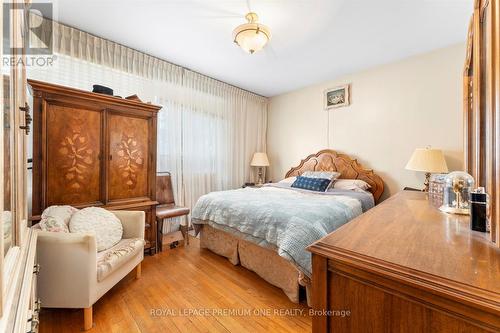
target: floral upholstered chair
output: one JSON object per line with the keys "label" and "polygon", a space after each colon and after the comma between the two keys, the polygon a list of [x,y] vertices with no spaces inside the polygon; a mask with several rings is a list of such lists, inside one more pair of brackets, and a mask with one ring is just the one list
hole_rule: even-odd
{"label": "floral upholstered chair", "polygon": [[113,211],[112,213],[119,219],[123,228],[122,239],[115,245],[108,249],[98,252],[95,234],[74,232],[54,232],[38,230],[37,256],[41,268],[38,279],[38,293],[43,307],[54,308],[84,308],[84,330],[92,329],[92,308],[94,303],[129,273],[135,269],[136,279],[141,276],[141,263],[143,259],[144,245],[145,213],[141,211]]}

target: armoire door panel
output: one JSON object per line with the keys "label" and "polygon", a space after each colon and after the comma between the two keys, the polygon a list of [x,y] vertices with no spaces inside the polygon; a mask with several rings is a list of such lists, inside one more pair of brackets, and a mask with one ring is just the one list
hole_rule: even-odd
{"label": "armoire door panel", "polygon": [[149,197],[148,177],[149,161],[149,152],[148,148],[149,134],[149,119],[134,117],[109,112],[107,121],[109,140],[109,151],[107,175],[108,177],[108,202],[126,199],[131,201],[135,198],[142,198]]}
{"label": "armoire door panel", "polygon": [[47,185],[46,189],[47,205],[62,204],[72,204],[74,205],[101,202],[100,193],[100,164],[99,157],[101,149],[101,112],[80,108],[48,104],[47,109],[47,123],[50,128],[55,129],[47,132]]}

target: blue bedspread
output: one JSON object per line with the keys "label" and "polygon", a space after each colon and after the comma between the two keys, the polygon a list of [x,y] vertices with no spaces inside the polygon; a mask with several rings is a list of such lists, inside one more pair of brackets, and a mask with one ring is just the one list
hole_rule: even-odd
{"label": "blue bedspread", "polygon": [[292,262],[307,275],[311,275],[311,254],[305,250],[307,246],[320,239],[362,213],[363,209],[362,200],[346,193],[332,192],[321,193],[297,190],[276,185],[259,188],[249,188],[209,193],[199,199],[192,211],[192,224],[208,224],[213,227],[227,232],[265,247],[276,248],[279,255]]}

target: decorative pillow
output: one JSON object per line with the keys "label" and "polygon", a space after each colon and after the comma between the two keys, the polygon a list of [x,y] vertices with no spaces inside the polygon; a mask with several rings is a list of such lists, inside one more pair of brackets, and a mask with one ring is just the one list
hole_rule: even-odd
{"label": "decorative pillow", "polygon": [[12,232],[12,212],[7,210],[4,210],[1,215],[2,219],[3,227],[3,234],[4,240],[10,239]]}
{"label": "decorative pillow", "polygon": [[341,174],[337,172],[329,171],[305,171],[301,176],[309,178],[318,178],[334,180],[338,178]]}
{"label": "decorative pillow", "polygon": [[46,219],[49,217],[53,217],[60,218],[66,225],[67,226],[73,214],[79,210],[69,205],[65,205],[59,206],[55,205],[53,206],[47,207],[43,212],[41,216],[41,220]]}
{"label": "decorative pillow", "polygon": [[337,179],[333,184],[333,188],[335,189],[356,190],[362,190],[364,191],[370,189],[371,187],[369,184],[362,180],[356,179]]}
{"label": "decorative pillow", "polygon": [[55,216],[48,216],[48,217],[41,219],[40,223],[39,224],[41,230],[51,232],[65,232],[65,233],[69,232],[68,226],[67,225],[61,217]]}
{"label": "decorative pillow", "polygon": [[279,184],[290,185],[294,183],[297,177],[289,177],[287,178],[286,178],[278,182]]}
{"label": "decorative pillow", "polygon": [[102,208],[96,207],[89,207],[78,211],[72,217],[69,224],[69,230],[73,233],[91,233],[95,234],[97,246],[97,251],[102,251],[112,247],[122,239],[123,229],[121,222],[114,214]]}
{"label": "decorative pillow", "polygon": [[311,178],[300,176],[296,178],[296,181],[290,187],[303,189],[320,192],[325,192],[326,190],[329,186],[332,180],[328,179],[316,178]]}

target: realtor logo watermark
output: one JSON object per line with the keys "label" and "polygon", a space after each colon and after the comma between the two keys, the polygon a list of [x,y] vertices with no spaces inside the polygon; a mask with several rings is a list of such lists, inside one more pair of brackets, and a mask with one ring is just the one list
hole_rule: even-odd
{"label": "realtor logo watermark", "polygon": [[53,4],[48,2],[39,3],[35,2],[28,5],[20,3],[3,3],[3,55],[2,64],[7,67],[17,64],[23,64],[28,67],[33,66],[52,66],[54,60],[53,51]]}

